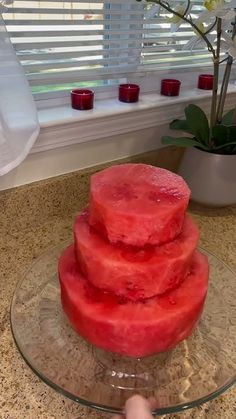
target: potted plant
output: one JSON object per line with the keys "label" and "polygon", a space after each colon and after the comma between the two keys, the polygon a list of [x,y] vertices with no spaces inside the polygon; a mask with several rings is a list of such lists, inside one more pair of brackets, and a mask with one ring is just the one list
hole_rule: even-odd
{"label": "potted plant", "polygon": [[[236,0],[227,2],[223,0],[205,0],[203,4],[205,10],[194,20],[194,13],[191,13],[191,0],[173,7],[170,2],[159,0],[144,0],[148,3],[153,3],[159,7],[158,12],[163,8],[174,16],[168,20],[173,22],[172,29],[177,30],[181,23],[186,22],[192,27],[196,35],[183,47],[192,49],[204,42],[213,59],[213,84],[211,102],[210,119],[201,108],[193,104],[189,104],[185,109],[185,119],[181,120],[177,119],[171,122],[170,128],[188,134],[180,137],[162,136],[162,143],[168,145],[176,145],[187,148],[184,155],[179,171],[191,188],[193,200],[206,205],[223,206],[236,203],[236,107],[224,114],[225,103],[233,60],[236,56]],[[225,64],[221,86],[219,84],[220,65]],[[226,53],[222,58],[222,52]]]}

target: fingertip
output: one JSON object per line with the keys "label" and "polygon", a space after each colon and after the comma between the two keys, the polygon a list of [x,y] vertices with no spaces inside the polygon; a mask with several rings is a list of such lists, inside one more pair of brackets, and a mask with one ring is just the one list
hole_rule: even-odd
{"label": "fingertip", "polygon": [[148,400],[142,396],[138,394],[134,394],[136,395],[131,396],[126,402],[125,406],[131,406],[129,405],[139,404],[143,406],[149,406]]}
{"label": "fingertip", "polygon": [[128,419],[153,419],[153,417],[151,413],[150,405],[147,399],[139,395],[134,395],[126,401],[125,407],[126,417]]}
{"label": "fingertip", "polygon": [[156,398],[152,396],[153,397],[149,397],[148,399],[149,405],[151,410],[157,409],[159,407],[159,403],[157,399],[158,398]]}

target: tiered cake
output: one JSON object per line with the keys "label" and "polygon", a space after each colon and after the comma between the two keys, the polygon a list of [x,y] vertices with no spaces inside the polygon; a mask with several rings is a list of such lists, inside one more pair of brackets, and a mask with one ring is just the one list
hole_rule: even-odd
{"label": "tiered cake", "polygon": [[199,320],[203,307],[207,291],[208,277],[208,262],[205,256],[196,250],[199,236],[198,228],[186,213],[190,194],[189,189],[182,178],[166,170],[143,164],[124,164],[105,169],[91,177],[89,206],[76,218],[74,226],[74,244],[64,251],[59,261],[59,275],[63,308],[75,330],[83,337],[96,346],[119,354],[136,357],[141,357],[168,350],[190,335]]}

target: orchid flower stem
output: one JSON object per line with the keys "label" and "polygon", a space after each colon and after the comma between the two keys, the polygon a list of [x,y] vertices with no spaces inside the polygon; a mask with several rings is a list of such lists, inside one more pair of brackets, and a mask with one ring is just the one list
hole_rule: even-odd
{"label": "orchid flower stem", "polygon": [[[222,119],[226,97],[229,82],[233,60],[232,56],[229,55],[227,58],[227,64],[226,64],[220,93],[218,104],[217,113],[217,122],[220,123]],[[236,32],[236,18],[235,18],[233,26],[232,39],[234,39]],[[236,109],[235,112],[236,114]]]}
{"label": "orchid flower stem", "polygon": [[228,61],[228,56],[226,57],[219,62],[219,64],[221,64],[227,61]]}
{"label": "orchid flower stem", "polygon": [[221,18],[217,18],[217,23],[216,21],[217,29],[216,54],[214,60],[214,78],[212,96],[211,108],[210,121],[210,142],[212,139],[212,130],[213,128],[216,123],[216,119],[217,99],[218,84],[219,74],[220,52],[221,31],[222,24],[222,20]]}
{"label": "orchid flower stem", "polygon": [[168,4],[163,2],[160,0],[146,0],[147,3],[153,3],[158,4],[166,10],[171,13],[178,17],[192,26],[195,31],[203,38],[208,48],[208,49],[212,54],[214,59],[216,58],[216,54],[214,48],[208,39],[205,35],[198,27],[198,26],[193,23],[192,19],[189,18],[184,15],[186,14],[183,15],[172,9]]}
{"label": "orchid flower stem", "polygon": [[[232,40],[234,40],[236,35],[236,16],[235,18],[233,27]],[[236,106],[235,106],[232,117],[232,124],[236,124]]]}
{"label": "orchid flower stem", "polygon": [[206,35],[210,33],[212,31],[216,24],[217,19],[216,18],[213,24],[212,24],[204,34]]}
{"label": "orchid flower stem", "polygon": [[187,5],[183,15],[185,16],[188,12],[190,7],[190,0],[188,0],[187,3]]}
{"label": "orchid flower stem", "polygon": [[235,16],[234,22],[231,24],[233,24],[232,39],[233,40],[234,40],[236,33],[236,18]]}
{"label": "orchid flower stem", "polygon": [[233,60],[234,59],[230,56],[228,56],[224,74],[222,84],[219,98],[217,111],[217,115],[216,120],[217,118],[217,123],[220,123],[222,119],[223,115],[224,108],[226,97],[230,76]]}

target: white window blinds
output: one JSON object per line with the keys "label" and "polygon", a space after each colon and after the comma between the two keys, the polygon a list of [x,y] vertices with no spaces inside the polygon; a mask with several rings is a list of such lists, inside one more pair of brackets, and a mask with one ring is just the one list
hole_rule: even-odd
{"label": "white window blinds", "polygon": [[[204,42],[198,42],[193,50],[189,49],[185,50],[185,46],[194,36],[196,40],[197,37],[192,28],[188,23],[183,22],[174,33],[171,30],[172,23],[170,19],[173,16],[165,10],[161,8],[153,17],[151,13],[152,4],[147,6],[150,10],[147,16],[151,16],[151,18],[145,20],[144,27],[149,30],[146,34],[144,29],[142,49],[142,65],[148,65],[149,69],[173,69],[205,66],[209,66],[211,57]],[[203,5],[203,0],[192,0],[190,4],[191,15],[193,19],[197,19],[200,13],[204,10]],[[173,8],[187,2],[176,0],[172,0],[168,3]]]}
{"label": "white window blinds", "polygon": [[[68,90],[75,86],[109,86],[127,78],[132,79],[131,74],[144,70],[155,71],[161,68],[175,68],[209,64],[209,55],[204,46],[192,53],[183,50],[184,45],[194,35],[189,25],[183,24],[176,33],[171,33],[168,13],[163,11],[157,15],[147,14],[147,9],[153,5],[146,6],[145,2],[137,2],[133,0],[113,0],[106,2],[99,0],[88,1],[84,0],[71,1],[45,0],[38,1],[24,0],[16,0],[8,8],[3,15],[11,40],[34,92],[38,93]],[[193,0],[192,11],[196,17],[201,9],[201,0]]]}

